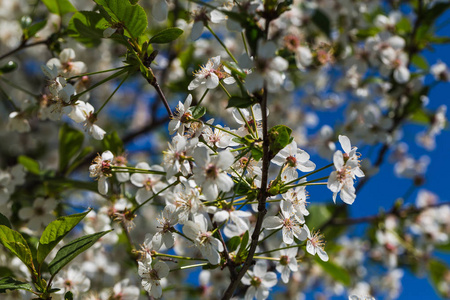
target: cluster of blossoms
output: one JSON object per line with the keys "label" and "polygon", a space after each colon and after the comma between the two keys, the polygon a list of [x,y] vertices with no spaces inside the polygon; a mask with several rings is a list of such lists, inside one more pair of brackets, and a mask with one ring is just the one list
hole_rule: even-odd
{"label": "cluster of blossoms", "polygon": [[[246,181],[249,189],[256,189],[261,185],[262,167],[261,160],[257,161],[251,156],[235,151],[242,146],[237,140],[252,135],[262,136],[261,125],[262,113],[260,105],[255,105],[249,109],[234,109],[230,112],[236,123],[242,126],[236,129],[213,124],[213,120],[203,122],[193,118],[196,108],[191,106],[192,96],[189,95],[184,103],[178,103],[177,112],[169,124],[169,130],[175,134],[164,153],[164,160],[162,166],[157,165],[151,166],[144,162],[137,163],[135,168],[119,165],[111,152],[106,151],[96,157],[90,168],[90,176],[98,179],[98,189],[101,194],[108,195],[108,178],[115,174],[118,181],[124,183],[128,181],[137,188],[135,200],[141,207],[157,196],[164,196],[165,206],[155,225],[154,234],[148,235],[140,251],[139,271],[144,289],[157,298],[161,296],[163,278],[169,274],[169,266],[164,262],[153,258],[166,255],[161,251],[173,248],[177,255],[187,255],[186,249],[177,248],[177,243],[191,244],[196,250],[191,255],[199,255],[212,265],[222,264],[227,255],[237,255],[224,252],[225,246],[220,231],[229,239],[240,237],[252,228],[251,209],[257,211],[257,207],[253,205],[246,207],[244,202],[246,197],[230,198],[231,192],[240,180]],[[299,172],[307,173],[315,170],[316,166],[306,151],[299,148],[294,140],[274,156],[272,163],[279,168],[277,180],[285,189],[280,198],[280,216],[269,216],[264,219],[263,227],[267,230],[282,229],[282,240],[281,249],[306,241],[306,251],[313,255],[317,254],[324,261],[330,260],[324,249],[323,236],[318,233],[312,233],[305,223],[305,218],[309,213],[306,207],[308,194],[305,188],[309,183],[304,176],[299,180]],[[346,191],[352,188],[354,177],[364,175],[359,167],[359,156],[347,137],[340,135],[340,140],[345,152],[336,151],[334,160],[337,171],[332,172],[328,184],[335,195],[341,189]],[[258,263],[253,273],[249,272],[241,281],[250,286],[247,292],[249,298],[266,299],[270,288],[278,282],[275,273],[265,271],[268,266]],[[277,269],[281,274],[283,282],[288,282],[289,274],[298,270],[297,261],[298,248],[286,251],[282,249]],[[355,198],[354,191],[352,201],[345,201],[351,204]],[[338,179],[337,173],[342,180],[335,184]],[[122,176],[129,171],[131,176]]]}
{"label": "cluster of blossoms", "polygon": [[[84,299],[141,299],[139,284],[152,297],[178,298],[184,278],[177,270],[204,267],[199,276],[200,289],[192,292],[206,300],[221,297],[232,282],[246,286],[245,299],[266,299],[277,284],[286,283],[286,298],[303,299],[308,291],[320,289],[316,297],[326,299],[335,295],[348,295],[349,299],[374,299],[371,295],[394,299],[400,295],[403,264],[419,270],[428,268],[434,251],[449,244],[450,212],[448,206],[438,207],[437,196],[425,190],[420,191],[415,206],[391,211],[375,218],[373,232],[366,240],[343,236],[335,240],[329,229],[346,204],[353,204],[357,193],[356,180],[365,176],[364,182],[375,174],[389,148],[396,175],[414,180],[414,187],[422,185],[430,159],[425,155],[418,159],[408,152],[401,125],[410,120],[425,119],[429,127],[416,135],[416,143],[431,152],[447,124],[445,104],[428,110],[428,88],[438,82],[448,82],[450,77],[447,65],[440,61],[428,68],[420,67],[420,52],[432,41],[420,41],[430,26],[418,26],[425,21],[419,13],[431,11],[438,1],[419,1],[421,8],[404,15],[403,10],[384,14],[380,1],[327,0],[323,1],[245,1],[217,0],[202,6],[187,1],[157,0],[130,6],[150,8],[151,25],[166,22],[187,32],[165,50],[164,46],[142,41],[154,28],[134,39],[127,22],[106,20],[97,11],[101,1],[85,16],[101,19],[89,39],[104,38],[95,55],[83,61],[75,61],[75,45],[60,45],[66,30],[62,15],[49,20],[47,30],[56,35],[42,43],[58,55],[41,67],[47,79],[35,103],[27,100],[6,114],[7,130],[23,133],[40,129],[47,120],[79,123],[95,140],[103,140],[103,148],[89,167],[89,176],[97,180],[97,193],[68,194],[66,190],[75,188],[95,190],[89,183],[79,181],[78,170],[86,167],[82,162],[92,151],[84,144],[59,149],[61,158],[68,152],[74,153],[53,172],[55,152],[37,155],[41,168],[27,165],[33,180],[27,182],[21,165],[0,172],[0,211],[18,222],[27,234],[37,233],[65,209],[94,206],[83,222],[82,235],[115,229],[79,258],[77,267],[70,267],[54,278],[52,288],[61,289],[51,296],[62,299],[67,292]],[[190,93],[178,106],[168,125],[170,141],[159,142],[156,135],[145,135],[145,143],[135,138],[163,123],[153,91],[139,98],[128,88],[118,104],[109,101],[126,80],[137,83],[133,71],[140,74],[157,90],[159,97],[172,102],[178,95],[167,88]],[[95,98],[103,99],[106,90],[96,89],[103,97],[91,97],[90,74],[103,73],[107,68],[128,74],[99,109],[95,110]],[[14,5],[0,1],[0,48],[18,46],[20,41],[4,38],[11,32],[23,33],[2,14],[14,11]],[[308,185],[327,185],[335,204],[338,193],[344,204],[324,206],[311,197]],[[345,105],[346,110],[338,128],[331,128],[314,110],[332,111]],[[113,113],[100,120],[108,128],[116,127],[126,146],[116,145],[118,141],[95,123],[106,103]],[[30,273],[16,260],[8,263],[8,257],[0,251],[0,264],[30,282]],[[137,259],[137,273],[117,259],[127,251],[115,245],[127,242],[131,260]],[[383,144],[374,166],[363,160],[352,143],[370,154]],[[438,278],[437,288],[441,294],[450,295],[450,276],[448,271]],[[314,152],[333,163],[319,168],[311,158]],[[125,50],[125,71],[110,58]],[[153,152],[149,159],[140,151],[150,136]],[[37,141],[18,155],[42,151]],[[315,173],[334,167],[325,177],[313,180]],[[78,34],[77,21],[70,24],[70,35]],[[192,23],[178,16],[190,11]],[[144,241],[138,250],[133,249],[135,240]],[[321,212],[332,219],[317,221]],[[54,127],[41,137],[56,135]],[[18,291],[7,296],[25,298]],[[235,275],[242,268],[246,270],[240,279]],[[383,270],[369,267],[375,261]],[[17,163],[6,155],[9,165]],[[132,153],[125,159],[124,148]],[[34,192],[33,197],[26,195],[28,189]],[[85,74],[88,69],[102,71]],[[194,265],[186,263],[194,260],[201,262]],[[277,131],[278,123],[286,125]],[[342,149],[337,151],[336,139]],[[22,192],[16,187],[26,185]]]}

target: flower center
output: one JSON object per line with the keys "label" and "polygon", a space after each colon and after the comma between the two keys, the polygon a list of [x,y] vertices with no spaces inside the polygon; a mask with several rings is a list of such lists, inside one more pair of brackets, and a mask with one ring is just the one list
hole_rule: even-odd
{"label": "flower center", "polygon": [[217,167],[213,164],[210,164],[206,169],[206,177],[213,179],[216,179],[218,175],[218,171]]}
{"label": "flower center", "polygon": [[296,167],[297,161],[295,157],[294,156],[290,156],[286,158],[286,164],[290,167]]}
{"label": "flower center", "polygon": [[284,255],[280,257],[280,264],[284,266],[288,265],[289,261],[289,257],[286,255]]}
{"label": "flower center", "polygon": [[252,286],[259,287],[261,285],[262,281],[259,277],[254,276],[251,280],[251,284]]}
{"label": "flower center", "polygon": [[159,281],[160,279],[156,270],[152,269],[149,273],[150,277],[153,281]]}

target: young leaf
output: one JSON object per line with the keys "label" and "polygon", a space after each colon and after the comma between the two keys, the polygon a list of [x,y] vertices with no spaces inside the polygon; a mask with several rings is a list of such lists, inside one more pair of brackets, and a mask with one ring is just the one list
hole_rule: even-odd
{"label": "young leaf", "polygon": [[148,23],[146,14],[144,10],[141,6],[137,5],[132,5],[129,1],[125,0],[94,0],[97,4],[101,5],[107,14],[106,18],[113,24],[121,24],[132,38],[136,38],[140,36],[144,32],[146,28]]}
{"label": "young leaf", "polygon": [[81,148],[83,143],[84,137],[83,133],[75,129],[71,128],[68,124],[64,124],[61,128],[59,132],[59,170],[61,171],[65,169],[71,160],[77,153]]}
{"label": "young leaf", "polygon": [[237,254],[237,257],[239,257],[244,253],[245,253],[248,243],[249,239],[249,231],[246,231],[243,236],[240,245],[239,250]]}
{"label": "young leaf", "polygon": [[312,16],[312,20],[315,25],[328,37],[332,36],[331,35],[331,24],[329,18],[324,12],[317,8]]}
{"label": "young leaf", "polygon": [[47,23],[47,19],[45,19],[41,21],[31,25],[23,30],[25,39],[27,39],[31,38],[35,36],[37,32],[44,28]]}
{"label": "young leaf", "polygon": [[11,228],[11,224],[7,217],[0,213],[0,225],[3,225],[9,227],[7,228]]}
{"label": "young leaf", "polygon": [[345,286],[349,286],[351,282],[351,279],[349,274],[347,270],[331,261],[325,262],[320,259],[320,258],[316,257],[315,259],[316,263],[320,265],[324,271],[328,273],[333,279],[341,283]]}
{"label": "young leaf", "polygon": [[442,283],[444,279],[445,274],[449,271],[445,263],[439,260],[435,259],[430,259],[428,266],[429,272],[429,278],[433,286],[440,295],[441,297],[445,297],[445,291],[442,290]]}
{"label": "young leaf", "polygon": [[57,274],[60,270],[77,256],[89,248],[99,239],[103,236],[113,230],[108,230],[81,237],[74,240],[69,243],[61,248],[57,253],[54,259],[49,263],[48,268],[51,275]]}
{"label": "young leaf", "polygon": [[77,11],[75,7],[68,1],[70,0],[42,0],[42,1],[47,7],[50,12],[58,15],[63,16],[64,14]]}
{"label": "young leaf", "polygon": [[227,108],[233,107],[240,108],[246,108],[250,106],[254,103],[252,98],[250,97],[245,97],[233,96],[229,99],[228,103]]}
{"label": "young leaf", "polygon": [[150,39],[149,42],[151,44],[161,44],[168,43],[178,38],[183,32],[184,31],[178,28],[174,27],[172,28],[168,28],[163,30],[159,32]]}
{"label": "young leaf", "polygon": [[59,218],[51,222],[45,229],[39,241],[39,244],[37,252],[37,260],[39,264],[41,264],[54,247],[89,213],[88,210],[87,212],[65,216]]}
{"label": "young leaf", "polygon": [[201,105],[198,109],[196,105],[193,109],[194,112],[195,110],[195,113],[192,117],[195,119],[199,119],[206,114],[206,109],[205,107],[201,107]]}
{"label": "young leaf", "polygon": [[104,151],[109,150],[113,153],[113,154],[118,155],[122,154],[124,151],[124,147],[123,142],[120,138],[116,131],[114,131],[109,134],[105,135],[103,140],[102,140]]}
{"label": "young leaf", "polygon": [[18,232],[11,229],[4,225],[0,225],[0,242],[24,263],[30,270],[34,270],[34,266],[32,260],[32,256],[31,251],[26,241],[22,235]]}
{"label": "young leaf", "polygon": [[0,75],[3,74],[9,73],[17,69],[18,66],[16,62],[14,61],[8,61],[8,62],[1,66],[0,67]]}
{"label": "young leaf", "polygon": [[235,236],[228,241],[227,242],[227,247],[229,252],[232,252],[236,250],[239,245],[241,241],[241,238],[239,236]]}
{"label": "young leaf", "polygon": [[6,290],[15,290],[20,289],[29,291],[33,291],[32,286],[28,283],[19,281],[11,277],[5,277],[0,279],[0,293],[6,293]]}
{"label": "young leaf", "polygon": [[278,125],[271,128],[268,133],[269,137],[270,145],[270,149],[272,153],[272,155],[276,155],[276,154],[290,143],[290,135],[292,131],[292,129],[284,125]]}
{"label": "young leaf", "polygon": [[73,300],[73,293],[71,291],[67,291],[69,292],[66,292],[64,296],[64,300]]}
{"label": "young leaf", "polygon": [[31,173],[38,175],[40,174],[40,170],[39,163],[33,159],[29,157],[22,155],[18,157],[18,162],[21,164]]}
{"label": "young leaf", "polygon": [[74,14],[69,22],[68,27],[68,32],[70,36],[89,47],[94,47],[99,45],[103,36],[104,30],[110,26],[108,21],[100,14],[95,12],[89,11],[81,11]]}

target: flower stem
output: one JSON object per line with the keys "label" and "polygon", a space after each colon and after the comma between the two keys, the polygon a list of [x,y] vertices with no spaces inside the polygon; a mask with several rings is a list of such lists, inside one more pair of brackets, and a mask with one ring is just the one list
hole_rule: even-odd
{"label": "flower stem", "polygon": [[65,79],[69,81],[70,80],[78,78],[85,76],[87,76],[99,74],[110,72],[120,70],[127,68],[130,68],[130,66],[128,65],[124,66],[111,69],[99,71],[88,73],[86,73],[74,76],[72,76],[72,77]]}
{"label": "flower stem", "polygon": [[183,256],[173,255],[161,253],[156,252],[155,254],[151,254],[156,257],[166,257],[178,259],[187,260],[205,261],[207,261],[207,259],[199,258],[185,257]]}
{"label": "flower stem", "polygon": [[100,112],[110,100],[118,90],[121,86],[127,79],[129,75],[129,72],[123,79],[120,83],[112,93],[106,100],[103,104],[98,110],[96,113],[97,116]]}
{"label": "flower stem", "polygon": [[205,26],[211,33],[221,45],[225,50],[227,53],[236,64],[239,64],[233,55],[222,41],[215,33],[211,27],[210,28],[209,24],[206,24]]}
{"label": "flower stem", "polygon": [[307,174],[293,180],[284,184],[283,186],[285,186],[291,184],[308,176],[310,176],[316,173],[326,169],[334,165],[333,163],[330,164],[325,166],[321,168],[311,172]]}
{"label": "flower stem", "polygon": [[23,92],[24,93],[29,95],[37,99],[39,98],[39,95],[33,94],[32,92],[28,91],[21,87],[17,85],[3,77],[0,77],[0,79],[12,87]]}
{"label": "flower stem", "polygon": [[156,193],[148,199],[142,203],[137,206],[137,207],[133,209],[131,213],[134,214],[135,214],[137,210],[147,203],[160,194],[171,187],[179,183],[179,181],[178,180],[173,183],[169,185],[157,193]]}
{"label": "flower stem", "polygon": [[182,270],[192,268],[206,266],[210,263],[201,263],[199,264],[191,265],[179,267],[179,268],[172,269],[169,271],[173,272],[171,271]]}
{"label": "flower stem", "polygon": [[192,113],[192,115],[196,115],[195,114],[197,110],[200,106],[200,105],[204,99],[209,90],[210,89],[206,89],[201,98],[194,109]]}

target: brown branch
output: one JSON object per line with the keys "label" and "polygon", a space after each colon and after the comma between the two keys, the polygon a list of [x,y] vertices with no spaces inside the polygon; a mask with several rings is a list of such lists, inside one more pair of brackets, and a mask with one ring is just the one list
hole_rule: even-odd
{"label": "brown branch", "polygon": [[49,42],[48,38],[47,40],[44,40],[28,44],[26,44],[26,40],[22,41],[20,45],[16,48],[0,56],[0,60],[1,60],[22,50],[26,48],[31,47],[38,45],[46,44],[50,43]]}
{"label": "brown branch", "polygon": [[268,174],[270,159],[269,146],[268,129],[267,114],[266,116],[267,106],[267,89],[265,85],[264,90],[263,99],[261,105],[262,112],[263,140],[263,150],[262,173],[261,185],[258,196],[258,210],[255,228],[251,237],[251,242],[247,257],[243,265],[236,278],[232,278],[231,282],[224,294],[221,300],[230,299],[232,296],[242,278],[250,267],[254,262],[253,259],[259,239],[259,235],[260,235],[264,218],[267,212],[266,207],[267,192]]}
{"label": "brown branch", "polygon": [[443,206],[450,205],[450,201],[446,202],[442,202],[422,207],[417,207],[409,206],[402,209],[398,209],[394,206],[389,212],[385,214],[368,216],[356,218],[336,219],[332,220],[331,225],[336,225],[340,226],[345,225],[354,225],[364,223],[373,223],[378,222],[382,220],[387,216],[395,216],[401,218],[405,218],[412,215],[420,213],[428,209]]}

